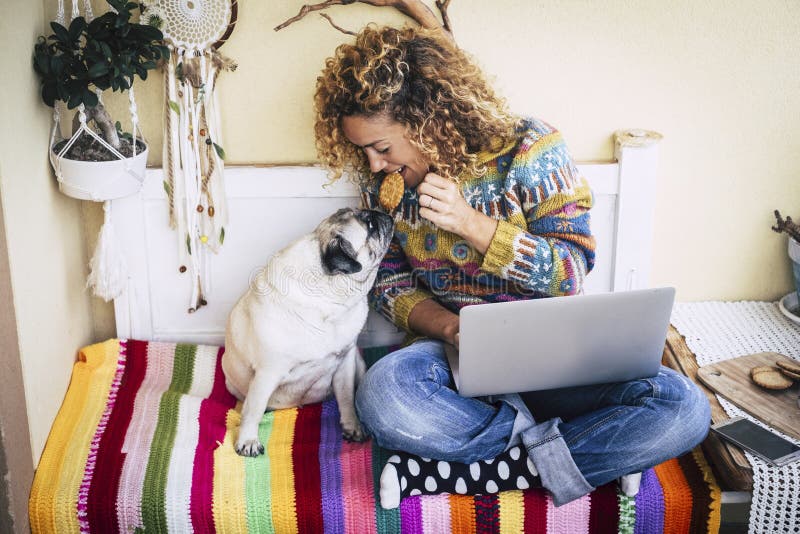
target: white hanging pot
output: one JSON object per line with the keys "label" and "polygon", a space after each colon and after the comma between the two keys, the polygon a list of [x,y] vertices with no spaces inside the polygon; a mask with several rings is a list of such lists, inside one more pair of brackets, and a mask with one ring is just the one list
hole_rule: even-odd
{"label": "white hanging pot", "polygon": [[141,189],[145,175],[145,171],[148,153],[146,144],[144,149],[133,157],[100,162],[74,160],[61,157],[51,148],[50,156],[52,164],[58,178],[60,190],[65,194],[73,198],[96,201],[105,201],[124,197],[136,193]]}
{"label": "white hanging pot", "polygon": [[788,254],[792,262],[792,268],[798,301],[800,301],[800,242],[790,237],[788,240]]}

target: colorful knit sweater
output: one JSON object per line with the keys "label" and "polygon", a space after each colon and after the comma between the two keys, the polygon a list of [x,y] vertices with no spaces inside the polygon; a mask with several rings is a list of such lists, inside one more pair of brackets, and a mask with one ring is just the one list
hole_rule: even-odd
{"label": "colorful knit sweater", "polygon": [[[454,312],[467,305],[575,294],[580,291],[585,277],[594,265],[595,240],[590,231],[588,210],[592,207],[592,194],[585,180],[579,173],[559,132],[544,122],[534,119],[524,121],[517,140],[494,154],[482,153],[478,159],[487,166],[487,173],[480,177],[461,177],[462,195],[472,207],[500,222],[485,255],[480,254],[458,235],[438,228],[418,215],[419,202],[415,191],[407,189],[401,202],[391,245],[381,264],[374,288],[370,295],[370,305],[409,333],[408,316],[413,307],[422,300],[432,298]],[[366,208],[381,210],[377,198],[378,184],[376,180],[362,187],[362,203]]]}

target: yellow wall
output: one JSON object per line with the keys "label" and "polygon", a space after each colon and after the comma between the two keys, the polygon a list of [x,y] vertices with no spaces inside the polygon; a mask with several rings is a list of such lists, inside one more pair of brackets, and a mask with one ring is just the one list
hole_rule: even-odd
{"label": "yellow wall", "polygon": [[[0,101],[0,195],[2,199],[19,346],[34,461],[38,460],[53,420],[66,391],[77,349],[93,340],[90,298],[84,289],[86,256],[80,203],[59,193],[47,159],[48,143],[51,114],[39,99],[38,86],[30,61],[33,44],[45,26],[45,14],[41,4],[23,0],[4,0],[0,5],[0,66],[2,70]],[[12,383],[1,387],[16,387]]]}

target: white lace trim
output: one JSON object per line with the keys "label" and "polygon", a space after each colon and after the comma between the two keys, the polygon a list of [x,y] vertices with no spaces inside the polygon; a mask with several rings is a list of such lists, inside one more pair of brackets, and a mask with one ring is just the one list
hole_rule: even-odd
{"label": "white lace trim", "polygon": [[[676,303],[671,322],[686,339],[687,346],[696,355],[699,366],[705,365],[748,354],[769,351],[780,353],[800,361],[800,326],[794,324],[782,315],[776,303],[758,302],[701,302],[701,303]],[[796,533],[800,522],[800,461],[780,468],[772,467],[749,453],[745,453],[753,469],[754,484],[749,526],[749,533]],[[727,414],[733,416],[742,416],[768,427],[718,395],[720,403]],[[799,441],[778,432],[796,443]]]}

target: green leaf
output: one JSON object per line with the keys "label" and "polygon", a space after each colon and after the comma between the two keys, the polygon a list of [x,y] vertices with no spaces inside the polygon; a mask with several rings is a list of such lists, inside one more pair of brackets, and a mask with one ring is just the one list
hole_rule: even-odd
{"label": "green leaf", "polygon": [[121,133],[122,131],[121,123],[120,121],[116,121],[115,124],[115,128],[118,133]]}
{"label": "green leaf", "polygon": [[49,59],[46,55],[42,54],[36,54],[34,57],[34,68],[36,72],[43,76],[51,73],[51,67],[50,63],[53,58]]}
{"label": "green leaf", "polygon": [[97,106],[99,100],[97,94],[90,90],[86,89],[83,94],[83,101],[86,107],[92,107]]}
{"label": "green leaf", "polygon": [[82,102],[82,92],[71,93],[68,103],[68,109],[73,109],[79,106]]}
{"label": "green leaf", "polygon": [[164,180],[163,182],[163,186],[166,193],[169,198],[171,198],[173,194],[172,192],[172,188],[168,181]]}
{"label": "green leaf", "polygon": [[153,26],[147,25],[135,24],[137,25],[132,25],[142,40],[151,41],[157,41],[163,39],[163,34],[158,28]]}
{"label": "green leaf", "polygon": [[57,75],[61,75],[64,71],[64,62],[63,57],[59,56],[54,56],[50,58],[50,67],[51,71]]}
{"label": "green leaf", "polygon": [[42,98],[46,105],[53,107],[56,99],[58,98],[57,89],[55,83],[46,83],[42,85]]}
{"label": "green leaf", "polygon": [[225,154],[224,150],[221,146],[217,144],[212,142],[213,145],[217,154],[220,158],[220,159],[225,160]]}
{"label": "green leaf", "polygon": [[192,255],[190,238],[189,234],[187,234],[186,239],[186,244],[188,252],[191,256],[191,253]]}
{"label": "green leaf", "polygon": [[221,246],[224,242],[225,236],[225,230],[223,226],[220,231],[220,236],[219,241]]}
{"label": "green leaf", "polygon": [[77,41],[80,37],[83,30],[87,28],[87,23],[83,17],[75,17],[70,24],[68,32],[70,41]]}
{"label": "green leaf", "polygon": [[109,72],[109,67],[104,63],[94,63],[88,70],[88,78],[97,78],[106,74]]}
{"label": "green leaf", "polygon": [[170,109],[178,115],[180,115],[180,108],[177,102],[170,100],[168,103]]}
{"label": "green leaf", "polygon": [[54,32],[56,38],[63,43],[70,43],[70,36],[68,31],[65,27],[60,24],[56,22],[51,22],[50,25]]}

